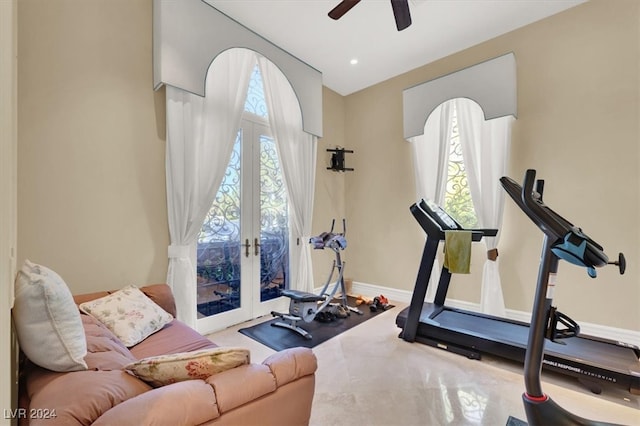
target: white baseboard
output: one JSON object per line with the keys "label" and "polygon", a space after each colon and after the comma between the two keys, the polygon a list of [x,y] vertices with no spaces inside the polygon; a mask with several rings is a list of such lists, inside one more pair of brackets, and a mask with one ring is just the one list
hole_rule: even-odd
{"label": "white baseboard", "polygon": [[[597,324],[579,322],[580,326],[581,332],[587,335],[604,338],[635,345],[640,347],[640,332],[632,330],[610,327]],[[406,303],[410,303],[412,295],[411,291],[396,289],[354,281],[352,287],[352,294],[360,294],[366,297],[374,297],[381,294],[385,296],[391,301]],[[480,312],[480,305],[472,302],[452,299],[447,299],[447,306],[476,312]],[[508,309],[506,310],[507,318],[525,322],[529,322],[531,314],[527,312]]]}

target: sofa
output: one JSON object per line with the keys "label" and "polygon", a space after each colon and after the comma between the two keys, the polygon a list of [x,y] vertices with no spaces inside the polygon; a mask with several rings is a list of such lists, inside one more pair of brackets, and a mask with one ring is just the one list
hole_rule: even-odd
{"label": "sofa", "polygon": [[[104,323],[85,313],[80,313],[86,339],[86,368],[79,371],[53,371],[40,367],[26,358],[22,360],[20,370],[20,395],[17,416],[21,425],[136,425],[303,425],[309,422],[315,384],[316,358],[309,348],[295,348],[275,353],[259,364],[248,362],[203,378],[179,381],[158,386],[142,380],[127,370],[125,366],[144,358],[170,354],[187,353],[216,347],[216,345],[177,319],[173,319],[159,330],[133,346],[127,347]],[[175,300],[167,284],[156,284],[139,288],[142,292],[169,314],[176,316]],[[86,302],[98,300],[113,292],[107,291],[73,296],[75,303],[79,306]]]}

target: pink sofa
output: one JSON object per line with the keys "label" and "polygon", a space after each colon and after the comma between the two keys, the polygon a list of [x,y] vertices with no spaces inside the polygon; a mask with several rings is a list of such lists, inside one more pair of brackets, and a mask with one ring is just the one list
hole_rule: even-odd
{"label": "pink sofa", "polygon": [[[123,365],[150,356],[190,351],[217,346],[178,320],[174,320],[162,329],[131,348],[127,348],[102,324],[89,315],[81,314],[89,349],[85,359],[89,370],[61,373],[43,369],[26,360],[21,368],[20,407],[26,410],[19,416],[21,425],[171,425],[308,425],[315,384],[316,358],[310,349],[298,348],[278,352],[259,364],[254,363],[237,367],[211,376],[205,380],[189,380],[155,388],[122,370]],[[166,284],[158,284],[140,288],[143,292],[169,313],[175,316],[176,310],[172,293]],[[109,292],[101,292],[73,297],[78,304],[105,296]]]}

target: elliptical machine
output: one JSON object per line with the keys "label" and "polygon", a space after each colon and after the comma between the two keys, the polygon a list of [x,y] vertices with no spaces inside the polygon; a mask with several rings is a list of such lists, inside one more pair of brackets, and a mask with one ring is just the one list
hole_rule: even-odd
{"label": "elliptical machine", "polygon": [[[272,326],[287,328],[299,334],[308,340],[312,339],[312,335],[297,324],[301,321],[308,323],[314,320],[318,314],[322,314],[329,305],[336,306],[347,315],[353,312],[362,315],[362,311],[357,308],[348,305],[346,288],[344,280],[344,264],[339,253],[347,247],[346,232],[346,222],[343,218],[343,233],[334,233],[335,220],[333,220],[330,231],[311,238],[309,242],[316,249],[330,248],[334,253],[336,257],[327,279],[319,294],[312,293],[296,290],[287,289],[282,291],[282,296],[290,298],[289,313],[283,313],[272,311],[272,316],[280,318],[284,321],[273,322]],[[333,275],[337,272],[336,281],[332,283]],[[333,299],[339,297],[339,302],[332,304]],[[337,290],[341,290],[338,297]]]}
{"label": "elliptical machine", "polygon": [[545,339],[554,328],[552,301],[556,282],[559,259],[587,268],[588,275],[593,278],[597,276],[596,269],[610,264],[617,265],[621,274],[625,272],[626,262],[624,256],[621,252],[617,261],[610,262],[602,247],[573,225],[545,205],[542,200],[542,181],[538,181],[535,192],[534,187],[536,171],[531,169],[526,171],[522,187],[509,177],[502,177],[500,180],[503,187],[520,208],[545,234],[538,276],[524,366],[525,382],[525,392],[522,397],[528,422],[533,425],[605,425],[610,423],[595,422],[578,416],[562,408],[543,392],[540,379],[544,352]]}

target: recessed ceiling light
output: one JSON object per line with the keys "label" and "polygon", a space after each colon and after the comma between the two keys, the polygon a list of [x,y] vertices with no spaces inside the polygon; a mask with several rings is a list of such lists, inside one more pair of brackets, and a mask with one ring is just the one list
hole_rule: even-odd
{"label": "recessed ceiling light", "polygon": [[354,58],[350,60],[350,64],[353,65],[354,65],[358,64],[358,59],[356,58]]}

